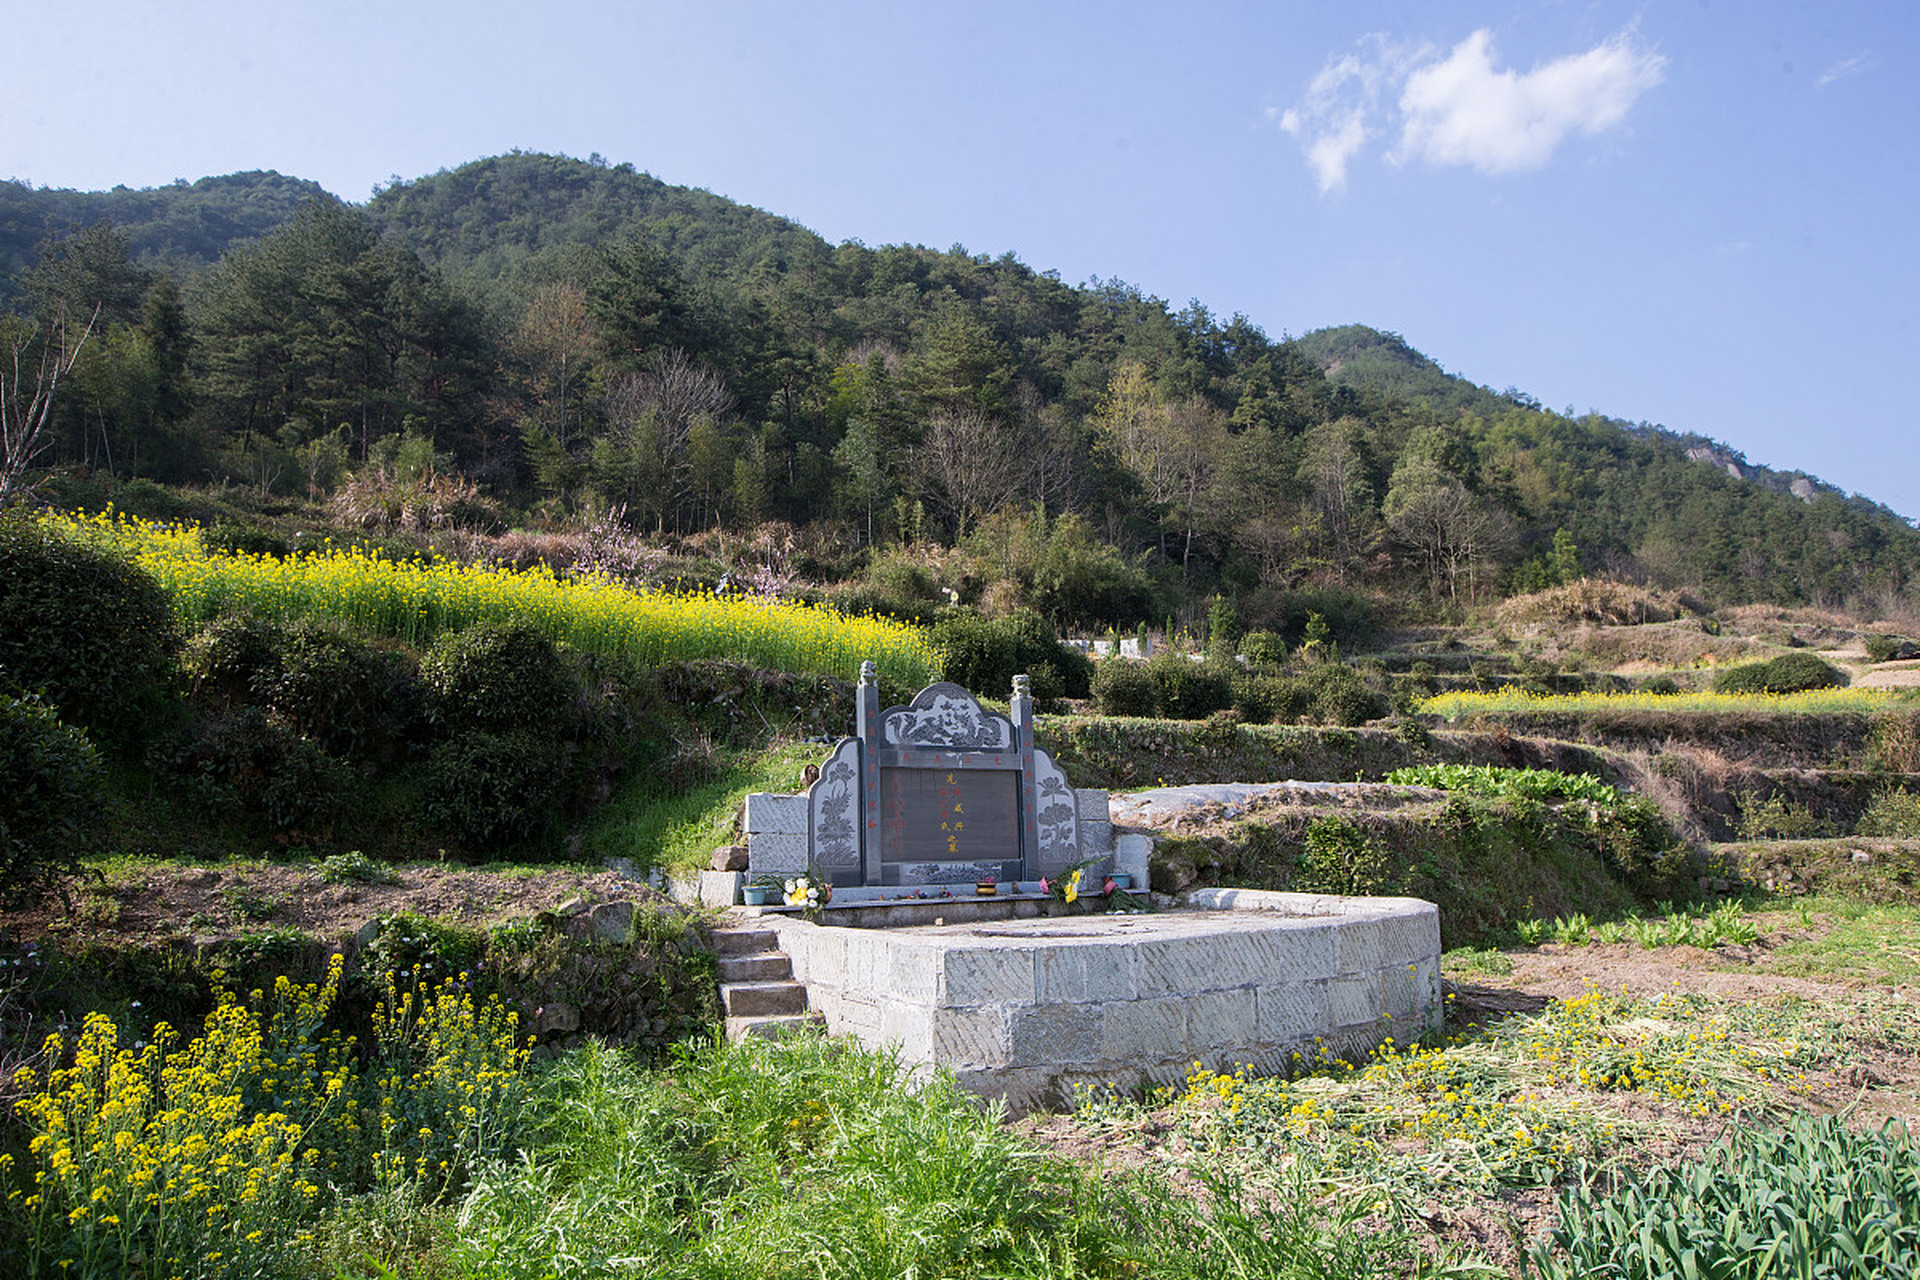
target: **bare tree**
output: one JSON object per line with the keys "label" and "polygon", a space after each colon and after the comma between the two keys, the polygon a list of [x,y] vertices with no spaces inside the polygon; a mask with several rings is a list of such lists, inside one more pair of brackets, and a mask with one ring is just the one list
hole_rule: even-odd
{"label": "bare tree", "polygon": [[936,411],[929,421],[919,453],[920,468],[938,502],[954,519],[956,537],[961,537],[982,518],[1015,499],[1026,485],[1028,460],[1004,424],[972,409]]}
{"label": "bare tree", "polygon": [[[98,317],[98,306],[77,338],[70,340],[64,305],[58,306],[44,336],[35,328],[12,334],[7,355],[0,359],[0,508],[8,504],[25,489],[25,476],[34,460],[54,442],[48,428],[60,380],[73,369]],[[37,358],[28,355],[37,346]]]}
{"label": "bare tree", "polygon": [[1428,460],[1419,459],[1398,467],[1382,511],[1393,537],[1420,552],[1426,563],[1430,592],[1435,599],[1444,580],[1450,599],[1458,600],[1458,580],[1463,573],[1467,576],[1469,600],[1477,594],[1477,567],[1505,545],[1511,530],[1503,515],[1476,498],[1460,482]]}
{"label": "bare tree", "polygon": [[736,401],[719,374],[675,348],[663,354],[655,353],[644,370],[617,380],[607,389],[605,407],[610,432],[626,453],[626,482],[631,493],[656,515],[662,529],[671,513],[678,524],[678,510],[692,488],[693,468],[689,445],[696,426],[702,422],[723,422],[731,415]]}

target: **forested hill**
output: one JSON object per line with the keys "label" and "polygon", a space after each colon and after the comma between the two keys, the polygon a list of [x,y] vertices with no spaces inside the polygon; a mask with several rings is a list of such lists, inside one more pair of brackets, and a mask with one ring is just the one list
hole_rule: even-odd
{"label": "forested hill", "polygon": [[112,223],[125,236],[129,253],[138,261],[186,270],[204,269],[236,245],[261,237],[288,222],[303,202],[328,196],[317,183],[256,170],[149,189],[116,188],[102,193],[32,187],[20,181],[0,181],[0,285],[9,282],[38,259],[39,246],[50,238],[73,233],[103,222]]}
{"label": "forested hill", "polygon": [[[1073,286],[1016,259],[908,246],[831,245],[791,221],[621,166],[516,152],[385,188],[364,209],[342,204],[278,174],[241,175],[153,192],[69,193],[0,186],[9,277],[16,336],[53,309],[109,299],[100,334],[62,395],[57,446],[41,460],[174,480],[236,479],[260,491],[323,496],[430,446],[512,519],[573,520],[615,504],[642,530],[682,533],[784,520],[844,547],[960,544],[1030,557],[1018,589],[1066,622],[1125,622],[1218,591],[1253,605],[1307,587],[1343,586],[1458,601],[1590,570],[1691,587],[1728,601],[1834,599],[1905,590],[1920,578],[1920,534],[1893,513],[1798,475],[1773,475],[1712,442],[1592,415],[1575,419],[1448,374],[1397,336],[1355,325],[1277,341],[1249,318],[1174,307],[1114,279]],[[98,215],[114,221],[21,251],[22,228],[84,228]]]}
{"label": "forested hill", "polygon": [[670,256],[684,274],[693,279],[743,277],[765,263],[779,270],[786,260],[825,256],[829,246],[816,235],[787,220],[697,189],[669,185],[629,164],[610,165],[541,154],[515,153],[383,188],[367,207],[377,226],[490,298],[512,299],[543,279],[577,270],[583,251],[615,244],[643,229],[648,243]]}

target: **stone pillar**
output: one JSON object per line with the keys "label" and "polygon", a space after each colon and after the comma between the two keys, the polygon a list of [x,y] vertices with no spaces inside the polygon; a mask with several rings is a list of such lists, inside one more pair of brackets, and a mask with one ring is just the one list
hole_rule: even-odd
{"label": "stone pillar", "polygon": [[1035,763],[1034,714],[1029,675],[1021,674],[1014,676],[1010,707],[1021,774],[1021,879],[1030,879],[1039,876],[1040,848],[1038,823],[1039,801]]}
{"label": "stone pillar", "polygon": [[875,887],[881,883],[879,752],[883,739],[876,663],[868,659],[862,662],[856,694],[856,734],[859,744],[859,836],[865,884]]}

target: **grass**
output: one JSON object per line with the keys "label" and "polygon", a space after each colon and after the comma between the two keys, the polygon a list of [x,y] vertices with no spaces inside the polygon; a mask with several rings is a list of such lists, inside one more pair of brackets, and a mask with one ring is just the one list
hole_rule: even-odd
{"label": "grass", "polygon": [[656,866],[682,876],[706,869],[715,847],[735,841],[738,816],[746,795],[751,791],[792,792],[801,789],[803,768],[820,762],[825,750],[818,745],[786,744],[759,751],[717,750],[714,776],[707,782],[677,790],[652,777],[632,778],[594,814],[581,844],[584,854],[596,861],[612,857],[627,858],[644,867]]}
{"label": "grass", "polygon": [[719,656],[779,670],[855,677],[863,660],[874,660],[883,679],[914,689],[939,677],[940,661],[922,630],[885,618],[844,616],[829,608],[732,596],[682,595],[630,588],[600,576],[560,578],[546,568],[517,572],[481,564],[399,562],[348,550],[287,557],[207,552],[196,527],[163,526],[129,516],[44,516],[59,533],[125,553],[159,582],[183,622],[196,625],[236,609],[282,620],[319,616],[423,647],[439,634],[483,621],[528,620],[554,640],[587,652],[628,654],[649,666]]}
{"label": "grass", "polygon": [[1455,720],[1476,715],[1497,714],[1622,712],[1679,712],[1699,714],[1867,714],[1914,699],[1911,694],[1900,691],[1868,688],[1821,689],[1789,694],[1725,694],[1705,692],[1652,693],[1646,692],[1586,692],[1556,695],[1536,694],[1511,686],[1490,692],[1451,692],[1435,695],[1416,704],[1416,711]]}
{"label": "grass", "polygon": [[1890,986],[1920,983],[1920,907],[1868,903],[1844,897],[1816,896],[1767,912],[1756,918],[1765,927],[1785,930],[1788,939],[1772,947],[1766,964],[1770,970],[1787,975]]}
{"label": "grass", "polygon": [[1305,1280],[1407,1273],[1423,1265],[1412,1235],[1367,1222],[1366,1207],[1328,1201],[1304,1185],[1280,1198],[1227,1171],[1204,1171],[1198,1200],[1151,1171],[1107,1180],[1022,1140],[942,1076],[914,1084],[897,1058],[831,1040],[805,1038],[776,1045],[757,1040],[688,1052],[668,1071],[643,1072],[619,1055],[593,1048],[571,1055],[545,1079],[536,1107],[547,1120],[523,1159],[481,1176],[413,1270],[448,1277],[794,1277],[1167,1277],[1178,1280],[1255,1276]]}

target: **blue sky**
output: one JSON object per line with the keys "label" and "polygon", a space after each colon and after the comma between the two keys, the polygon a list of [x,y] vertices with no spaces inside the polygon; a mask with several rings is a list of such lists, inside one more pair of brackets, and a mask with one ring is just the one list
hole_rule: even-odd
{"label": "blue sky", "polygon": [[1168,300],[1246,314],[1274,336],[1355,321],[1394,331],[1459,375],[1565,406],[1708,433],[1764,464],[1807,472],[1920,516],[1917,210],[1920,206],[1920,7],[1906,3],[1567,2],[1166,4],[630,3],[222,3],[37,5],[8,18],[14,53],[0,98],[0,174],[58,187],[145,186],[256,167],[311,178],[344,197],[514,148],[603,156],[793,218],[827,238],[1007,252],[1073,282],[1118,276]]}

